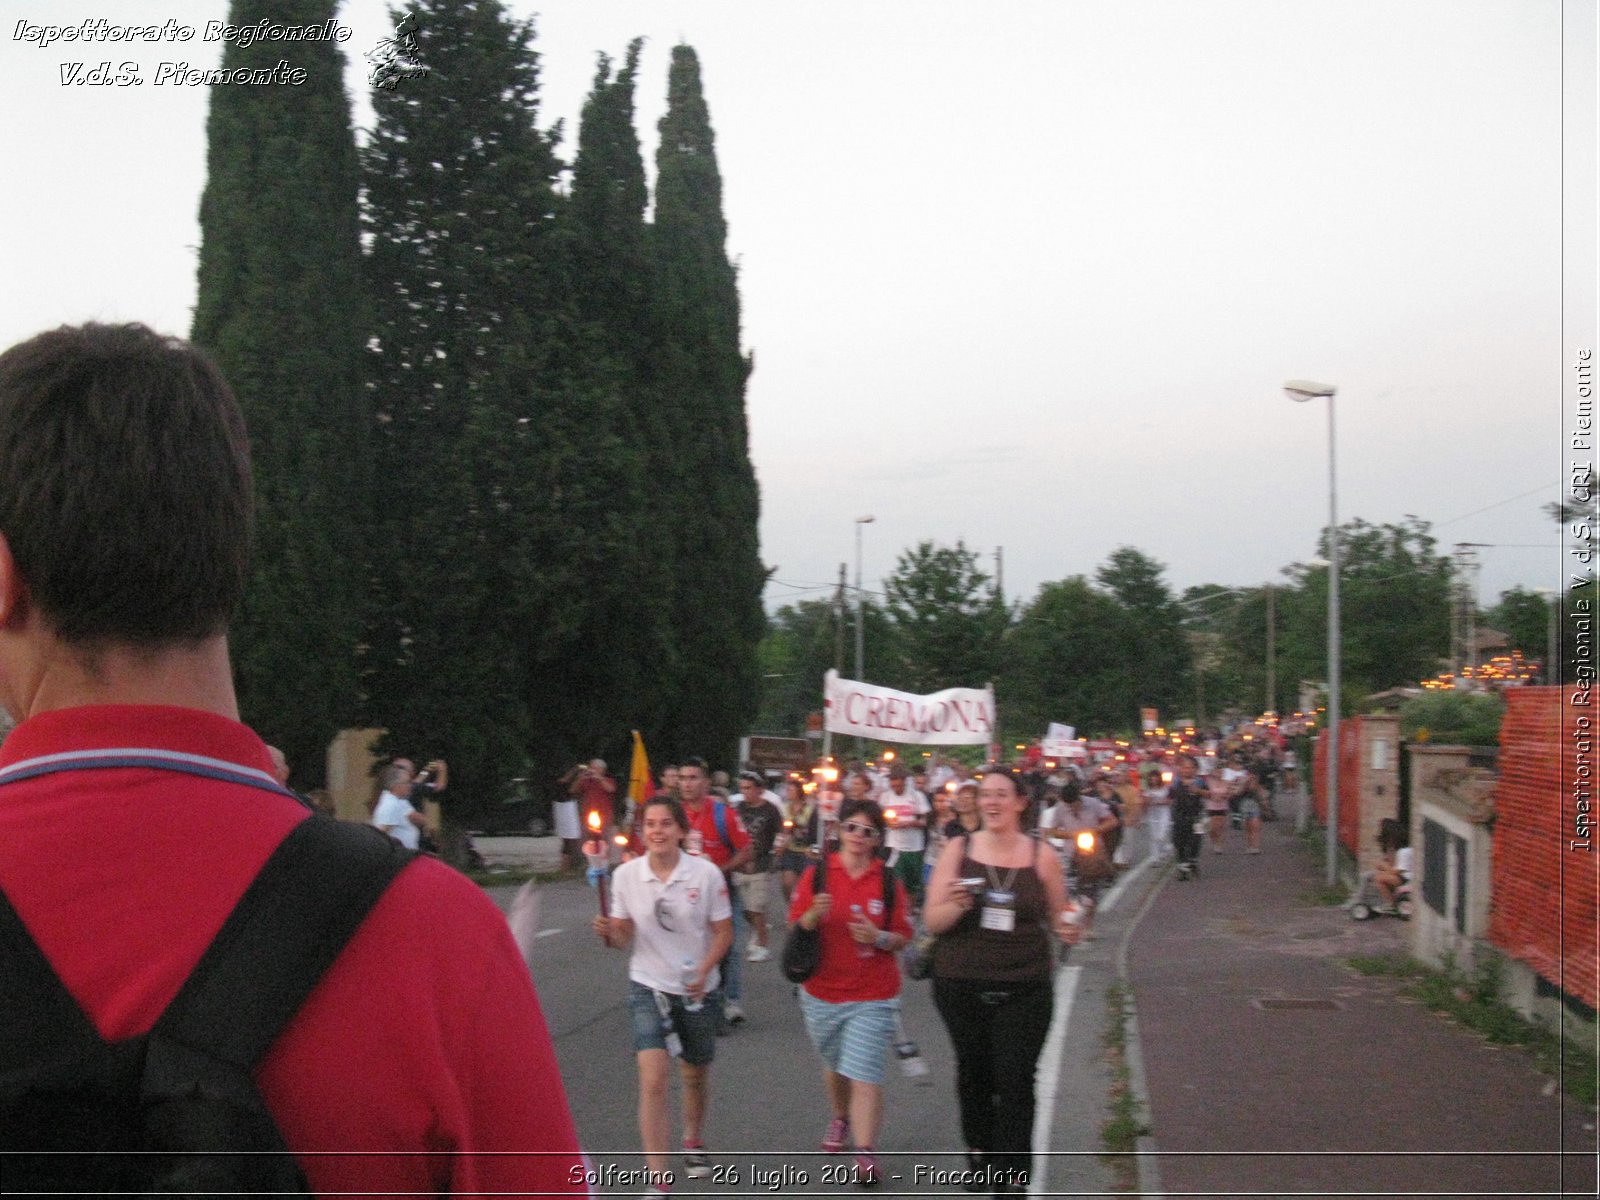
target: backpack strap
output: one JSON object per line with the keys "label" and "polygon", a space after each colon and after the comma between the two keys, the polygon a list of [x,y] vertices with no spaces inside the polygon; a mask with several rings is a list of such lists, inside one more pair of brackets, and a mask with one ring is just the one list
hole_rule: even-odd
{"label": "backpack strap", "polygon": [[258,1063],[340,953],[395,876],[415,857],[377,829],[315,814],[299,823],[276,849],[234,909],[184,985],[151,1031],[145,1081],[146,1095],[183,1095],[204,1080],[218,1083],[217,1065],[249,1069]]}
{"label": "backpack strap", "polygon": [[22,1078],[43,1063],[74,1063],[96,1052],[104,1044],[93,1024],[49,964],[4,893],[0,891],[0,994],[6,998],[5,1020],[0,1027],[0,1084]]}
{"label": "backpack strap", "polygon": [[720,839],[726,848],[731,852],[735,849],[730,839],[727,828],[727,817],[726,812],[727,806],[721,799],[713,800],[713,810],[714,822]]}

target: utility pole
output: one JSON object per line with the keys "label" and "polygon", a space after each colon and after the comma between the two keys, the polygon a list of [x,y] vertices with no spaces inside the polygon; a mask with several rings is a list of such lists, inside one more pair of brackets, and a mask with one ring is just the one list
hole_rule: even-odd
{"label": "utility pole", "polygon": [[1266,705],[1265,712],[1276,712],[1275,697],[1275,588],[1269,583],[1266,588],[1266,675]]}
{"label": "utility pole", "polygon": [[1004,603],[1003,574],[1003,546],[998,546],[995,551],[996,574],[995,579],[995,591],[998,598]]}
{"label": "utility pole", "polygon": [[[846,564],[840,563],[839,581],[834,601],[835,651],[835,671],[842,676],[844,664],[844,639]],[[825,716],[823,746],[822,751],[824,759],[831,758],[831,742],[832,732],[829,728]]]}
{"label": "utility pole", "polygon": [[835,606],[836,619],[835,624],[835,668],[842,675],[844,667],[845,592],[847,584],[847,564],[841,563],[839,571],[839,581],[836,593]]}

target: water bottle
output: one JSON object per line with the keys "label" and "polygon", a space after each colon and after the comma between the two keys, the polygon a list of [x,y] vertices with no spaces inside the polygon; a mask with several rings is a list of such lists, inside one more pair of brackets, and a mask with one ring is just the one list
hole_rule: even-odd
{"label": "water bottle", "polygon": [[685,1010],[689,1012],[700,1012],[703,1007],[703,997],[699,1000],[692,1000],[689,993],[699,974],[698,967],[694,959],[685,957],[682,962],[680,969],[680,976],[685,998]]}
{"label": "water bottle", "polygon": [[[864,944],[856,943],[858,957],[865,959],[871,958],[876,948],[871,944]],[[865,919],[862,906],[854,903],[851,907],[852,922],[859,922]]]}
{"label": "water bottle", "polygon": [[704,847],[704,834],[697,828],[689,831],[684,844],[684,850],[689,854],[697,856],[702,855]]}

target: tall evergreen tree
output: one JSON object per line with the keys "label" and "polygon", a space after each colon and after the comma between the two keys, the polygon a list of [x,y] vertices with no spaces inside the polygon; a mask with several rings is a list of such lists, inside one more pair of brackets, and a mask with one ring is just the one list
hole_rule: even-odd
{"label": "tall evergreen tree", "polygon": [[669,533],[648,473],[653,455],[665,449],[665,433],[645,385],[650,373],[650,267],[644,165],[634,122],[634,96],[642,40],[634,40],[615,75],[610,57],[601,54],[594,84],[582,112],[570,197],[560,214],[561,262],[573,320],[563,343],[568,374],[582,378],[587,405],[591,470],[599,484],[608,555],[606,571],[590,583],[581,631],[561,659],[537,675],[534,686],[557,687],[565,680],[583,681],[566,695],[547,694],[537,706],[560,705],[587,746],[582,754],[622,755],[632,728],[641,729],[652,752],[661,744],[665,711],[658,682],[677,672],[671,630]]}
{"label": "tall evergreen tree", "polygon": [[[215,356],[239,397],[250,428],[257,503],[256,550],[250,586],[231,634],[243,718],[288,754],[299,787],[322,782],[328,741],[357,711],[362,541],[369,518],[369,455],[361,363],[366,334],[357,203],[360,174],[343,79],[344,59],[335,42],[296,42],[290,60],[305,71],[304,83],[214,88],[208,121],[208,180],[202,197],[198,297],[191,337]],[[233,0],[228,21],[245,27],[261,20],[311,25],[334,17],[337,0]],[[283,43],[227,44],[222,68],[271,68],[285,54]]]}
{"label": "tall evergreen tree", "polygon": [[418,755],[444,754],[452,763],[452,789],[466,799],[491,797],[506,777],[531,771],[539,779],[574,753],[559,709],[537,708],[528,700],[542,669],[570,644],[581,621],[584,589],[602,568],[583,414],[557,349],[565,332],[551,242],[556,208],[554,135],[536,128],[539,72],[532,21],[512,21],[493,0],[418,0],[420,60],[431,74],[375,94],[376,127],[364,158],[375,331],[369,371],[377,422],[380,523],[376,547],[369,689],[372,719],[388,729],[390,746]]}
{"label": "tall evergreen tree", "polygon": [[674,537],[670,547],[675,573],[672,600],[679,661],[666,711],[674,716],[665,738],[668,754],[697,750],[727,762],[759,705],[758,646],[766,627],[760,599],[766,576],[758,546],[759,492],[749,454],[744,387],[753,364],[740,351],[740,313],[735,271],[726,254],[726,228],[713,135],[695,51],[681,44],[672,50],[666,113],[659,124],[654,238],[654,400],[670,441],[663,447],[672,470],[662,479]]}

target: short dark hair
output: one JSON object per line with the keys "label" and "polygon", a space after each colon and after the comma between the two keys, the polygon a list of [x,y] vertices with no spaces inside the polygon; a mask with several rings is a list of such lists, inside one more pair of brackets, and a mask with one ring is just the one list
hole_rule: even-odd
{"label": "short dark hair", "polygon": [[115,643],[149,648],[199,641],[224,632],[244,593],[249,568],[253,506],[250,458],[244,420],[235,397],[214,362],[196,347],[138,325],[90,324],[44,332],[0,354],[0,525],[30,596],[57,636],[69,644],[94,649]]}
{"label": "short dark hair", "polygon": [[641,817],[652,807],[667,807],[674,821],[684,833],[689,832],[691,826],[685,809],[681,801],[668,793],[660,793],[649,798],[641,811]]}
{"label": "short dark hair", "polygon": [[841,825],[856,815],[864,815],[881,834],[885,831],[886,823],[882,809],[875,801],[868,799],[852,799],[844,801],[839,811],[838,821]]}
{"label": "short dark hair", "polygon": [[683,759],[679,766],[680,770],[683,768],[690,768],[697,769],[705,773],[709,777],[711,771],[707,762],[703,757],[697,756],[690,756]]}

